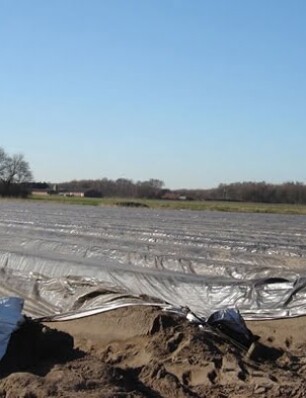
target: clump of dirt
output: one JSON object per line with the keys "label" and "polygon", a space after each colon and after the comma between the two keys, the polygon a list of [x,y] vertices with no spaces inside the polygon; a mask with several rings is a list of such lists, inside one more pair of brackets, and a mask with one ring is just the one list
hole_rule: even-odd
{"label": "clump of dirt", "polygon": [[[190,397],[304,397],[306,385],[306,361],[304,357],[305,341],[295,345],[294,334],[290,338],[290,352],[284,341],[283,347],[278,345],[277,334],[271,340],[271,330],[247,352],[234,344],[216,331],[190,324],[184,319],[162,312],[158,309],[145,307],[133,307],[72,321],[55,323],[44,325],[29,321],[12,336],[7,352],[0,364],[0,397],[38,398],[47,397],[169,397],[173,398]],[[109,335],[113,329],[113,338]]]}

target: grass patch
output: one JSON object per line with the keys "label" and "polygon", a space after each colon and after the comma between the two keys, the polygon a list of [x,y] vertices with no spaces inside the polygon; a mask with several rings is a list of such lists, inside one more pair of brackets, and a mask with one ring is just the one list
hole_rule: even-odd
{"label": "grass patch", "polygon": [[146,207],[156,209],[196,210],[201,211],[214,211],[231,212],[254,213],[296,214],[299,215],[306,215],[306,205],[280,204],[248,203],[213,201],[174,201],[160,200],[138,199],[106,198],[91,198],[52,196],[38,196],[33,195],[28,199],[31,200],[45,202],[63,203],[75,205],[106,206],[125,206],[129,207],[132,202],[134,207]]}

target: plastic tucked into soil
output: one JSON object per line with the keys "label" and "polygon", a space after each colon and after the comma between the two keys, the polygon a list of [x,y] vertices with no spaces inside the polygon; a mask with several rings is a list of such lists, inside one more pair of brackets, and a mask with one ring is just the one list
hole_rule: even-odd
{"label": "plastic tucked into soil", "polygon": [[156,305],[179,311],[186,306],[199,317],[207,317],[213,312],[231,307],[237,307],[245,319],[261,319],[298,316],[306,314],[306,276],[305,267],[306,245],[306,218],[302,216],[228,213],[96,207],[90,207],[41,203],[0,201],[0,246],[1,296],[18,296],[25,299],[24,313],[34,317],[41,317],[58,315],[72,317],[91,312],[107,310],[129,305]]}

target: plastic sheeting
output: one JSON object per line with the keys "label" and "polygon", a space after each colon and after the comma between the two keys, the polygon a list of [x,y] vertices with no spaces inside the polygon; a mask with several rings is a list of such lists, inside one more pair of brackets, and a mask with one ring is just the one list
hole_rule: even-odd
{"label": "plastic sheeting", "polygon": [[107,310],[127,305],[158,305],[162,307],[178,309],[186,306],[199,317],[207,317],[213,312],[235,306],[246,319],[261,319],[304,315],[306,311],[306,275],[305,268],[306,246],[306,218],[302,216],[290,216],[180,211],[69,206],[56,204],[0,201],[0,268],[2,280],[0,287],[0,295],[19,295],[25,299],[25,314],[36,317],[65,315],[72,317],[93,311]]}
{"label": "plastic sheeting", "polygon": [[6,352],[7,348],[11,335],[14,331],[18,329],[19,325],[23,322],[24,319],[21,313],[23,306],[23,300],[19,298],[15,297],[0,297],[0,361]]}
{"label": "plastic sheeting", "polygon": [[224,333],[228,336],[232,338],[240,344],[248,348],[254,340],[254,337],[252,333],[247,327],[245,323],[238,310],[232,308],[228,308],[230,309],[221,310],[214,312],[207,320],[207,324],[213,327],[218,329]]}

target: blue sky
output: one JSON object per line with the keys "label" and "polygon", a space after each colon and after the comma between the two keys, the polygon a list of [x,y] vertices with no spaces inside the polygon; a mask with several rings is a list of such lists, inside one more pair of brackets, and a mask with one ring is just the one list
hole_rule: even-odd
{"label": "blue sky", "polygon": [[306,1],[260,0],[256,1],[234,0],[51,0],[0,0],[0,145],[9,153],[22,152],[30,163],[36,180],[57,182],[85,178],[130,178],[136,180],[159,178],[169,187],[205,188],[215,186],[222,182],[247,181],[305,181],[306,171]]}

